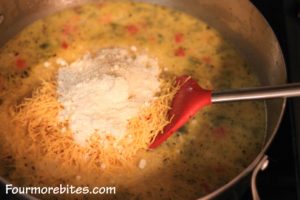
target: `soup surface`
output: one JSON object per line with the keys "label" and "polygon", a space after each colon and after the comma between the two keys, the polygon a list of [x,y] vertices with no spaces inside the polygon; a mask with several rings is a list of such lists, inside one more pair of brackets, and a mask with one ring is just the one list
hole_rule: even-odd
{"label": "soup surface", "polygon": [[[155,5],[125,2],[115,2],[113,3],[87,4],[59,12],[33,23],[5,44],[0,50],[0,121],[2,125],[0,129],[0,175],[17,186],[56,186],[60,184],[79,186],[116,186],[116,194],[104,196],[108,199],[195,199],[211,192],[225,184],[240,173],[255,157],[262,147],[265,136],[265,107],[263,102],[226,103],[207,107],[200,112],[175,134],[158,148],[152,151],[141,149],[120,165],[105,167],[99,163],[92,163],[96,168],[88,168],[92,159],[86,153],[87,159],[68,160],[65,153],[72,150],[71,145],[61,146],[62,151],[50,152],[42,148],[52,144],[51,126],[46,131],[48,135],[44,137],[29,137],[28,132],[33,128],[29,122],[18,123],[14,118],[16,107],[28,98],[32,97],[32,92],[41,86],[41,81],[52,81],[61,65],[60,59],[70,64],[87,53],[107,48],[137,49],[157,59],[162,72],[160,77],[173,77],[183,75],[189,75],[196,79],[203,88],[216,90],[260,85],[258,81],[239,53],[215,30],[205,23],[184,13]],[[100,199],[99,195],[55,195],[56,198],[91,198]],[[77,143],[71,138],[70,143]]]}

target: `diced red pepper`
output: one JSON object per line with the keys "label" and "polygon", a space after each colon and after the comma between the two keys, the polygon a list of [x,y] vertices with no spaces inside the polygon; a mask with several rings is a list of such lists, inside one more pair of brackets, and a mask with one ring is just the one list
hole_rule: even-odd
{"label": "diced red pepper", "polygon": [[213,130],[214,137],[215,136],[218,138],[222,138],[226,136],[227,131],[223,126],[219,126],[221,127],[218,127],[214,129]]}
{"label": "diced red pepper", "polygon": [[181,33],[176,33],[174,37],[176,43],[181,43],[183,41],[184,35]]}
{"label": "diced red pepper", "polygon": [[128,33],[133,34],[135,34],[139,32],[139,28],[135,25],[130,25],[126,26],[126,28],[128,32]]}
{"label": "diced red pepper", "polygon": [[212,62],[211,57],[207,56],[203,56],[205,57],[202,57],[202,61],[206,64],[211,64],[211,60]]}
{"label": "diced red pepper", "polygon": [[107,14],[102,16],[101,16],[99,20],[100,23],[103,24],[108,24],[112,22],[112,18],[111,14]]}
{"label": "diced red pepper", "polygon": [[69,24],[65,24],[62,29],[63,34],[66,35],[71,35],[71,33],[73,33],[76,29],[74,25]]}
{"label": "diced red pepper", "polygon": [[26,68],[27,64],[25,59],[19,58],[17,58],[16,61],[16,65],[18,69],[22,69]]}
{"label": "diced red pepper", "polygon": [[68,44],[68,43],[64,41],[61,43],[61,47],[65,49],[67,49],[69,45]]}
{"label": "diced red pepper", "polygon": [[182,57],[186,56],[185,55],[185,49],[186,48],[180,47],[179,48],[175,50],[175,56]]}
{"label": "diced red pepper", "polygon": [[150,42],[155,42],[156,40],[156,38],[152,35],[150,36],[148,37],[150,38],[148,38]]}

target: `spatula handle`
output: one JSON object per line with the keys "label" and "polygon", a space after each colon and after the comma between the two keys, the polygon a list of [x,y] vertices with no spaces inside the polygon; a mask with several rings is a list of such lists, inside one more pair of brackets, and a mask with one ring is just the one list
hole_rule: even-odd
{"label": "spatula handle", "polygon": [[295,97],[300,96],[300,83],[291,83],[293,84],[288,84],[276,86],[269,86],[263,87],[249,88],[241,89],[226,91],[216,91],[212,92],[212,100],[211,98],[212,103],[232,102],[235,101],[252,100],[263,99],[278,98]]}

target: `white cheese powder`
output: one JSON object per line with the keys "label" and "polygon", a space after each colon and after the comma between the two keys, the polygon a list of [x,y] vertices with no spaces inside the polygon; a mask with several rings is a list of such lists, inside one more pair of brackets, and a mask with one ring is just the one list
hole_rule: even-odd
{"label": "white cheese powder", "polygon": [[69,125],[74,135],[74,138],[77,143],[84,145],[86,140],[95,132],[101,137],[109,135],[117,139],[121,139],[125,135],[128,120],[136,115],[141,108],[147,105],[152,101],[155,94],[159,89],[159,81],[158,76],[160,72],[158,64],[156,60],[149,57],[145,54],[136,54],[134,50],[130,50],[115,48],[109,49],[102,49],[95,55],[87,54],[80,59],[68,65],[62,60],[58,61],[65,67],[61,67],[58,72],[58,84],[59,102],[63,105],[63,109],[59,114],[60,120],[69,120]]}

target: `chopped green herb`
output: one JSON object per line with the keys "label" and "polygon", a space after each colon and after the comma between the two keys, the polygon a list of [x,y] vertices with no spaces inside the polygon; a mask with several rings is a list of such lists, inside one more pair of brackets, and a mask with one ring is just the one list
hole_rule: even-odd
{"label": "chopped green herb", "polygon": [[160,44],[164,42],[164,36],[163,35],[159,33],[158,36],[158,43],[160,43]]}
{"label": "chopped green herb", "polygon": [[43,49],[47,49],[49,47],[49,43],[43,43],[39,45],[39,48]]}
{"label": "chopped green herb", "polygon": [[21,74],[21,78],[25,78],[29,77],[29,74],[27,70],[23,71]]}
{"label": "chopped green herb", "polygon": [[188,58],[189,63],[192,65],[201,65],[202,63],[202,62],[199,58],[192,56]]}

